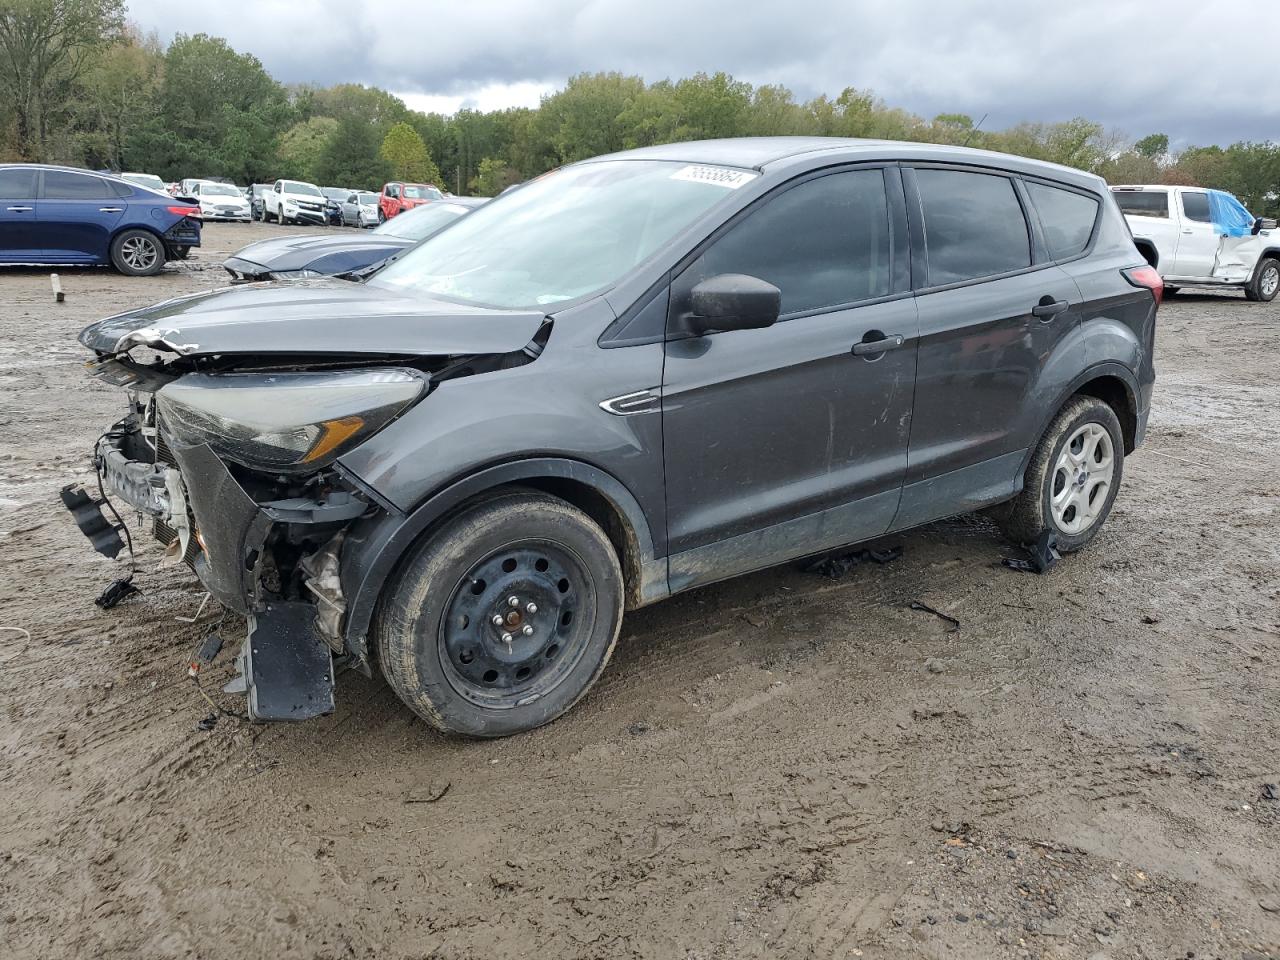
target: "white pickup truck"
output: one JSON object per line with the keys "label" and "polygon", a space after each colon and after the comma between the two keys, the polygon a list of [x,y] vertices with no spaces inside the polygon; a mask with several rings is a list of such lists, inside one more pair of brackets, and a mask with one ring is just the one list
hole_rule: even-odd
{"label": "white pickup truck", "polygon": [[1164,278],[1166,293],[1175,293],[1180,286],[1212,286],[1242,288],[1249,300],[1272,301],[1280,290],[1280,233],[1274,220],[1253,217],[1234,196],[1226,192],[1200,188],[1159,185],[1123,185],[1110,188],[1127,221],[1137,247]]}
{"label": "white pickup truck", "polygon": [[327,222],[326,205],[327,199],[317,186],[309,183],[282,179],[275,182],[271,190],[264,193],[262,215],[264,221],[275,219],[280,223],[306,223],[323,225]]}

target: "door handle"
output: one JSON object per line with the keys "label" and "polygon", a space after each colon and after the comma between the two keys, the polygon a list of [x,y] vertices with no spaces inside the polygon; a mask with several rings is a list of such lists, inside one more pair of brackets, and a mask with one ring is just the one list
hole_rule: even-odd
{"label": "door handle", "polygon": [[1190,229],[1183,229],[1181,232],[1185,235],[1193,235],[1194,231]]}
{"label": "door handle", "polygon": [[11,212],[31,212],[33,209],[33,207],[27,206],[11,206],[6,209]]}
{"label": "door handle", "polygon": [[902,346],[904,342],[904,337],[900,335],[892,335],[886,336],[876,331],[872,331],[866,336],[875,336],[879,339],[869,340],[865,339],[858,343],[854,344],[851,351],[854,356],[864,356],[881,354],[889,350]]}
{"label": "door handle", "polygon": [[99,212],[107,212],[116,213],[123,212],[123,208],[115,207],[103,207],[99,208]]}
{"label": "door handle", "polygon": [[1047,296],[1031,309],[1031,313],[1041,320],[1047,322],[1068,309],[1070,303],[1065,300],[1052,300]]}

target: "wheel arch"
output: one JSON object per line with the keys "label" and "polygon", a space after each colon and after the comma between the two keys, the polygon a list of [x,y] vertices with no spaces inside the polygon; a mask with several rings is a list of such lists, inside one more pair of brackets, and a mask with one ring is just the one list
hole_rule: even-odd
{"label": "wheel arch", "polygon": [[1259,256],[1249,283],[1253,283],[1256,280],[1263,265],[1268,259],[1280,261],[1280,246],[1272,246],[1265,249]]}
{"label": "wheel arch", "polygon": [[617,551],[624,578],[627,610],[642,606],[668,595],[666,560],[655,556],[654,541],[647,518],[633,494],[611,474],[581,461],[558,458],[535,458],[491,466],[450,483],[407,514],[386,513],[353,528],[343,551],[341,576],[348,607],[344,633],[349,649],[362,658],[367,656],[367,635],[386,583],[390,581],[412,547],[470,505],[509,490],[526,488],[552,495],[580,509],[600,525]]}
{"label": "wheel arch", "polygon": [[1029,446],[1018,476],[1024,473],[1041,440],[1058,413],[1076,396],[1092,396],[1108,404],[1114,410],[1121,424],[1125,455],[1133,452],[1142,440],[1139,401],[1140,391],[1137,378],[1129,368],[1118,362],[1108,361],[1093,366],[1079,374],[1059,395],[1056,402],[1048,406],[1035,435],[1035,442]]}

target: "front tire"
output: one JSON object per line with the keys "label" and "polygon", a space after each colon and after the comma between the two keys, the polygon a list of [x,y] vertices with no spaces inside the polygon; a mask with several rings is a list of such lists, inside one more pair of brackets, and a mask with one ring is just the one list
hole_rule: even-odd
{"label": "front tire", "polygon": [[1280,289],[1280,262],[1274,259],[1265,259],[1260,263],[1253,280],[1245,290],[1246,296],[1250,301],[1270,302],[1275,299]]}
{"label": "front tire", "polygon": [[1123,471],[1124,447],[1122,430],[1114,409],[1100,399],[1079,395],[1067,403],[1046,430],[1026,470],[1023,490],[998,517],[1003,531],[1011,540],[1025,545],[1036,541],[1047,531],[1055,534],[1060,553],[1078,551],[1093,539],[1106,521],[1119,490]]}
{"label": "front tire", "polygon": [[159,272],[165,264],[165,254],[163,242],[149,231],[140,229],[130,229],[122,232],[112,241],[110,249],[110,258],[116,269],[123,274],[130,276],[151,276]]}
{"label": "front tire", "polygon": [[558,718],[581,698],[604,670],[616,643],[623,613],[623,581],[617,556],[605,533],[585,514],[563,501],[532,491],[515,490],[474,505],[426,539],[412,553],[381,604],[373,632],[382,672],[397,695],[425,721],[442,731],[486,739],[528,731]]}

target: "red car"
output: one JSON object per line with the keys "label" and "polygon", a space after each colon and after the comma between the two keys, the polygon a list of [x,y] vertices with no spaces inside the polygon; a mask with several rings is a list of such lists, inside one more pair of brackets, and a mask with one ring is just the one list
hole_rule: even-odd
{"label": "red car", "polygon": [[379,200],[379,221],[383,222],[406,210],[443,198],[443,193],[434,185],[398,182],[384,184]]}

